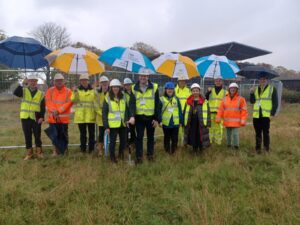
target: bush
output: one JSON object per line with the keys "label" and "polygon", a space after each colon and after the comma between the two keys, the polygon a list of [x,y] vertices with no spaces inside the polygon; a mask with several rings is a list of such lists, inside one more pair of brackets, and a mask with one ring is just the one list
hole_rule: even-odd
{"label": "bush", "polygon": [[285,88],[283,89],[282,100],[289,103],[300,103],[300,92],[292,90],[289,90]]}

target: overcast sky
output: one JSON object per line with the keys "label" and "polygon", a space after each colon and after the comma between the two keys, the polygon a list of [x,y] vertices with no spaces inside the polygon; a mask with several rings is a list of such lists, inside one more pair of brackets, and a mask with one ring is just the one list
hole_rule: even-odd
{"label": "overcast sky", "polygon": [[0,27],[10,36],[16,35],[27,36],[30,31],[45,22],[53,22],[66,27],[70,34],[72,41],[80,41],[97,47],[103,50],[115,46],[130,46],[137,41],[142,41],[156,47],[160,52],[183,51],[233,41],[272,51],[272,54],[255,58],[248,61],[269,63],[275,66],[282,65],[290,69],[300,70],[300,0],[204,0],[151,0],[146,1],[140,0],[48,0],[25,0],[21,1],[13,0],[0,0]]}

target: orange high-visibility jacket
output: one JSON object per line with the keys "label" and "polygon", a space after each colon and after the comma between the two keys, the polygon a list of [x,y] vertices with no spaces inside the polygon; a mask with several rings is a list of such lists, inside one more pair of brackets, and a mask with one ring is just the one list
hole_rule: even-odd
{"label": "orange high-visibility jacket", "polygon": [[[61,90],[58,90],[55,86],[50,88],[49,88],[46,93],[45,98],[46,106],[48,114],[48,122],[51,123],[69,123],[72,104],[71,99],[72,91],[68,88],[64,86]],[[57,110],[59,114],[59,119],[56,121],[53,116],[53,113],[52,115],[53,110]]]}
{"label": "orange high-visibility jacket", "polygon": [[227,93],[225,97],[223,99],[219,106],[216,118],[216,122],[219,123],[222,119],[223,121],[223,125],[226,127],[238,127],[243,126],[246,124],[247,116],[248,116],[246,100],[237,93],[235,95],[231,100],[231,98],[229,93]]}

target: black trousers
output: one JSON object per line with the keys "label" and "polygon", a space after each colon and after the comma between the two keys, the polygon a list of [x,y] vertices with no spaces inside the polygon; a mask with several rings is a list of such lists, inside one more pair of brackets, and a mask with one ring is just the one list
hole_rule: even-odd
{"label": "black trousers", "polygon": [[41,124],[38,124],[35,120],[29,119],[21,119],[22,127],[25,139],[26,147],[26,149],[28,149],[32,148],[32,134],[33,134],[35,139],[35,143],[36,147],[42,147],[41,134]]}
{"label": "black trousers", "polygon": [[269,132],[270,126],[270,119],[267,117],[262,117],[258,118],[253,118],[253,125],[255,130],[256,136],[256,150],[260,150],[261,149],[262,139],[263,141],[264,147],[267,151],[269,150],[270,140]]}
{"label": "black trousers", "polygon": [[172,154],[173,153],[174,153],[177,148],[178,142],[178,135],[179,129],[178,127],[174,128],[164,128],[163,126],[164,138],[164,147],[165,151]]}
{"label": "black trousers", "polygon": [[87,135],[87,129],[88,131],[88,148],[89,152],[93,151],[94,150],[95,140],[95,124],[93,123],[79,123],[78,125],[80,133],[80,145],[81,151],[85,152],[86,151]]}
{"label": "black trousers", "polygon": [[109,133],[110,141],[109,147],[110,153],[110,157],[113,161],[116,159],[115,154],[115,149],[117,137],[118,134],[119,136],[120,143],[119,148],[119,156],[122,160],[124,157],[124,152],[126,145],[126,132],[127,128],[125,127],[121,127],[119,128],[110,128],[110,135]]}
{"label": "black trousers", "polygon": [[148,159],[152,159],[153,158],[154,150],[154,135],[155,129],[152,125],[152,119],[146,120],[140,119],[136,119],[136,135],[137,133],[136,140],[136,156],[137,160],[142,160],[143,156],[143,142],[144,132],[146,128],[147,136],[147,155]]}
{"label": "black trousers", "polygon": [[97,127],[99,128],[99,134],[98,139],[99,143],[102,143],[103,145],[104,141],[104,138],[105,128],[102,126]]}

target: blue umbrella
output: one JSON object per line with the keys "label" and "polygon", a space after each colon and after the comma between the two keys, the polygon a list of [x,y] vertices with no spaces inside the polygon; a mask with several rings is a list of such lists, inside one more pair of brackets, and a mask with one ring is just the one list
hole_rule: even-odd
{"label": "blue umbrella", "polygon": [[117,47],[113,47],[105,51],[100,55],[99,60],[106,63],[111,66],[119,67],[132,72],[136,72],[137,73],[142,68],[146,68],[151,70],[155,73],[155,69],[151,62],[149,58],[141,53],[135,50],[129,49],[131,48]]}
{"label": "blue umbrella", "polygon": [[229,79],[236,78],[236,74],[239,70],[238,66],[234,61],[230,60],[225,56],[210,55],[210,56],[201,57],[195,61],[199,72],[202,77],[205,78],[217,78],[219,77],[223,79]]}
{"label": "blue umbrella", "polygon": [[0,63],[5,65],[11,68],[16,68],[16,69],[20,68],[25,69],[33,69],[35,70],[39,68],[47,66],[48,62],[43,58],[52,51],[44,46],[38,41],[32,38],[27,38],[14,36],[4,40],[0,42]]}
{"label": "blue umbrella", "polygon": [[109,133],[106,131],[105,130],[104,137],[104,150],[105,156],[108,156],[109,152],[109,146],[110,142]]}
{"label": "blue umbrella", "polygon": [[[63,126],[59,126],[58,128],[54,125],[52,124],[53,125],[49,125],[49,127],[44,130],[44,131],[49,138],[52,142],[53,145],[59,150],[60,154],[64,155],[66,148],[67,150],[68,143],[68,139],[65,131]],[[59,133],[57,129],[61,129]]]}

